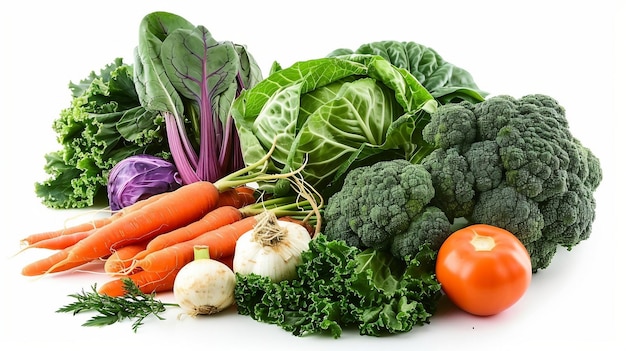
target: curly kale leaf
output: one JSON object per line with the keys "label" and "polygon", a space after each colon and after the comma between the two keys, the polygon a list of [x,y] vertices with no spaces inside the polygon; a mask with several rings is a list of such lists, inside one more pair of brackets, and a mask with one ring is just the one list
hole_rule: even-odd
{"label": "curly kale leaf", "polygon": [[274,283],[268,278],[253,274],[249,275],[237,274],[235,293],[238,313],[249,316],[256,320],[277,325],[297,336],[312,334],[326,334],[336,338],[340,337],[345,328],[357,328],[361,335],[378,336],[406,332],[414,327],[429,323],[441,295],[441,288],[434,275],[435,252],[427,247],[409,261],[397,259],[387,252],[371,249],[362,251],[341,241],[329,241],[323,234],[312,240],[308,251],[303,252],[303,263],[297,268],[297,279]]}
{"label": "curly kale leaf", "polygon": [[45,155],[46,162],[44,169],[50,178],[35,184],[35,192],[45,205],[51,208],[78,208],[90,206],[100,198],[105,199],[108,172],[119,161],[129,156],[142,153],[168,157],[169,152],[164,137],[163,118],[155,113],[146,111],[140,104],[134,85],[132,66],[123,63],[122,59],[118,58],[97,73],[93,72],[86,78],[75,84],[69,83],[72,94],[71,105],[61,111],[60,115],[52,124],[61,148]]}

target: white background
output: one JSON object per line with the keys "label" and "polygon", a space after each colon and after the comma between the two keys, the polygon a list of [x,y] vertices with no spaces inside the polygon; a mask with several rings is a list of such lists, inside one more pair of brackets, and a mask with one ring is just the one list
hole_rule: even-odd
{"label": "white background", "polygon": [[[617,224],[622,218],[622,177],[615,161],[623,159],[623,111],[625,4],[621,0],[571,1],[529,0],[521,2],[478,1],[314,1],[310,3],[291,1],[23,1],[0,4],[1,65],[1,195],[4,200],[0,238],[2,276],[0,344],[27,349],[34,346],[68,350],[104,350],[134,347],[143,349],[241,347],[316,349],[322,348],[451,350],[464,349],[496,350],[565,349],[615,350],[624,348],[624,229]],[[566,108],[573,133],[601,159],[605,177],[596,193],[597,215],[591,238],[569,252],[560,250],[549,269],[534,275],[530,290],[515,306],[495,317],[479,318],[466,315],[444,301],[430,324],[402,335],[385,338],[364,337],[347,330],[339,340],[316,336],[297,338],[275,326],[258,323],[231,310],[209,318],[178,320],[178,310],[168,310],[163,322],[150,317],[135,335],[127,322],[101,328],[80,327],[89,315],[58,314],[54,310],[71,301],[68,295],[110,279],[99,273],[71,273],[33,279],[20,276],[20,268],[30,261],[47,256],[48,252],[34,250],[15,256],[21,238],[30,233],[60,227],[64,221],[87,211],[55,211],[44,208],[34,194],[33,182],[45,179],[43,154],[58,149],[51,123],[71,101],[68,82],[77,82],[119,56],[132,63],[132,51],[137,42],[138,26],[143,16],[158,9],[173,12],[196,24],[205,25],[217,40],[228,40],[247,45],[266,75],[274,59],[285,67],[297,61],[320,57],[339,47],[357,48],[360,44],[381,40],[415,41],[432,47],[448,61],[471,72],[479,86],[492,94],[508,94],[518,97],[536,92],[552,95]]]}

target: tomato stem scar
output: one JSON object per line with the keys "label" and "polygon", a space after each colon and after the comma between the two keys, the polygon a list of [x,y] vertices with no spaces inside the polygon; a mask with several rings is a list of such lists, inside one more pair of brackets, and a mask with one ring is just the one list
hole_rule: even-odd
{"label": "tomato stem scar", "polygon": [[473,246],[476,251],[491,251],[496,245],[495,240],[490,236],[481,235],[474,231],[474,236],[470,242]]}

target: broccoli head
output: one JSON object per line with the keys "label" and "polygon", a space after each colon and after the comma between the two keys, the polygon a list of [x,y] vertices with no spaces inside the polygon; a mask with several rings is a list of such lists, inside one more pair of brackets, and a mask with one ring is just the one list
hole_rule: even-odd
{"label": "broccoli head", "polygon": [[444,212],[438,208],[429,205],[435,194],[430,174],[423,166],[401,159],[377,162],[371,165],[352,169],[346,176],[341,189],[330,197],[324,209],[324,233],[329,240],[343,240],[350,245],[362,248],[372,248],[388,250],[396,257],[403,258],[416,255],[422,245],[428,245],[436,251],[450,233],[451,225]]}
{"label": "broccoli head", "polygon": [[421,164],[431,173],[435,194],[432,203],[441,208],[449,219],[464,217],[471,222],[492,224],[511,231],[525,244],[531,256],[534,271],[546,268],[560,246],[571,248],[589,237],[595,212],[594,190],[599,186],[602,176],[599,159],[571,134],[564,108],[550,96],[535,94],[516,99],[508,95],[495,96],[474,104],[465,102],[442,105],[432,115],[423,132],[424,140],[436,148],[433,152],[414,162]]}

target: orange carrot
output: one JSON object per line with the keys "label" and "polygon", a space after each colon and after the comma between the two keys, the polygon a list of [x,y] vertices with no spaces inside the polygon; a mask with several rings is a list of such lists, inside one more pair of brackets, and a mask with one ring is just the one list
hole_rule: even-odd
{"label": "orange carrot", "polygon": [[[124,215],[121,219],[113,221],[97,229],[90,235],[68,248],[67,256],[54,264],[45,271],[40,270],[50,262],[34,267],[33,271],[49,272],[57,272],[68,266],[73,266],[85,262],[110,255],[115,249],[144,240],[150,240],[159,235],[187,225],[198,220],[216,207],[219,197],[219,193],[231,188],[254,182],[290,178],[297,174],[304,168],[304,164],[299,168],[291,172],[276,174],[269,174],[263,173],[266,165],[276,145],[275,142],[266,155],[257,161],[214,182],[200,181],[184,185],[171,192],[164,193],[163,196],[141,208]],[[225,252],[234,252],[234,241],[232,237],[211,243]],[[242,220],[231,225],[249,222]],[[217,257],[229,254],[221,253]]]}
{"label": "orange carrot", "polygon": [[[213,209],[219,196],[218,190],[214,184],[206,181],[199,181],[179,188],[148,204],[137,210],[124,215],[123,219],[117,220],[97,229],[93,233],[69,248],[66,258],[49,267],[49,271],[58,271],[61,267],[74,265],[83,262],[87,262],[111,254],[115,249],[145,240],[149,240],[159,235],[188,224],[197,220]],[[39,268],[34,271],[41,271]]]}
{"label": "orange carrot", "polygon": [[25,245],[30,246],[40,241],[54,238],[93,230],[94,229],[99,228],[110,223],[115,220],[118,219],[131,212],[137,210],[150,203],[155,201],[164,194],[158,194],[144,200],[136,203],[112,214],[111,216],[96,219],[76,225],[55,230],[42,232],[31,234],[19,241]]}
{"label": "orange carrot", "polygon": [[77,225],[56,230],[36,233],[29,235],[19,241],[25,245],[31,246],[35,244],[44,240],[48,240],[62,236],[75,234],[92,230],[103,226],[111,222],[113,218],[112,216],[108,217],[98,218],[88,222],[82,223]]}
{"label": "orange carrot", "polygon": [[211,211],[199,220],[188,225],[160,235],[149,241],[145,249],[134,257],[137,260],[144,258],[149,254],[178,243],[190,240],[209,231],[213,230],[225,225],[233,223],[242,219],[243,215],[238,209],[232,206],[222,206]]}
{"label": "orange carrot", "polygon": [[87,259],[83,261],[75,261],[60,263],[66,260],[72,247],[65,248],[67,249],[60,250],[45,258],[30,263],[23,267],[22,271],[22,275],[27,276],[35,276],[47,273],[52,273],[64,271],[72,269],[93,261],[93,259]]}
{"label": "orange carrot", "polygon": [[75,244],[89,235],[95,231],[95,229],[91,229],[91,230],[62,235],[41,240],[27,246],[21,249],[20,252],[21,252],[27,249],[36,248],[55,250],[61,250],[69,247]]}
{"label": "orange carrot", "polygon": [[172,291],[175,278],[178,273],[179,269],[175,269],[167,272],[156,272],[140,271],[131,275],[109,281],[103,284],[98,290],[99,293],[110,296],[115,297],[123,296],[125,293],[124,283],[123,279],[131,279],[143,293],[149,294],[159,292]]}
{"label": "orange carrot", "polygon": [[205,233],[193,239],[175,244],[150,254],[136,262],[136,266],[146,271],[169,271],[180,268],[194,259],[194,246],[199,245],[205,245],[209,247],[209,256],[213,259],[218,259],[233,255],[235,250],[235,245],[238,238],[246,232],[253,229],[258,221],[258,216],[250,216],[233,223],[225,225],[217,229]]}
{"label": "orange carrot", "polygon": [[219,207],[224,206],[230,206],[238,208],[251,204],[255,203],[257,199],[255,195],[255,189],[251,187],[246,185],[235,187],[224,191],[220,193],[220,195],[217,206]]}
{"label": "orange carrot", "polygon": [[130,270],[132,265],[134,256],[145,249],[147,245],[147,241],[129,245],[116,249],[106,260],[104,264],[104,272],[114,276],[117,275],[129,275],[137,272],[137,270]]}

